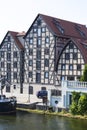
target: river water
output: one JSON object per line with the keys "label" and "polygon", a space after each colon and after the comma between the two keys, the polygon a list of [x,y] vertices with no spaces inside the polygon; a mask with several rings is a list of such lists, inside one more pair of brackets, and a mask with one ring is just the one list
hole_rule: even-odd
{"label": "river water", "polygon": [[0,130],[87,130],[87,120],[75,119],[63,117],[54,116],[46,115],[35,114],[22,112],[16,112],[18,113],[14,116],[0,116]]}

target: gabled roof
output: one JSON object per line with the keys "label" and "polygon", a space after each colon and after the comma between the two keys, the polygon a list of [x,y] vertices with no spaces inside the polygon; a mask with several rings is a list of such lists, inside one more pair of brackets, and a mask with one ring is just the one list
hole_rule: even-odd
{"label": "gabled roof", "polygon": [[[61,33],[57,27],[57,23],[58,21],[58,25],[63,29],[64,29],[64,33],[62,35],[72,37],[81,38],[81,39],[84,37],[81,36],[79,31],[85,32],[83,33],[85,33],[85,37],[84,38],[87,38],[87,29],[85,25],[80,24],[68,21],[64,20],[49,16],[40,14],[40,15],[47,24],[49,27],[50,25],[50,27],[56,35],[60,35],[62,34]],[[80,27],[80,30],[79,29]]]}
{"label": "gabled roof", "polygon": [[87,64],[87,40],[85,40],[74,38],[72,40],[72,38],[68,40],[62,50],[59,56],[56,60],[56,68],[55,69],[57,70],[59,60],[64,50],[68,44],[72,41],[77,47],[80,51],[83,57],[85,64]]}
{"label": "gabled roof", "polygon": [[[31,26],[27,32],[25,36],[26,38],[26,36],[29,32],[35,21],[39,16],[42,18],[47,25],[50,30],[51,30],[54,35],[58,36],[63,35],[61,36],[66,36],[70,38],[71,37],[79,38],[84,39],[82,38],[87,39],[87,29],[85,25],[80,24],[64,20],[49,16],[41,14],[38,14]],[[82,35],[84,36],[81,36]]]}
{"label": "gabled roof", "polygon": [[3,46],[4,40],[8,34],[9,33],[10,33],[14,40],[16,45],[17,45],[19,49],[24,49],[24,47],[20,41],[18,40],[17,35],[20,34],[20,33],[12,31],[8,31],[5,36],[0,46],[1,48],[2,44]]}

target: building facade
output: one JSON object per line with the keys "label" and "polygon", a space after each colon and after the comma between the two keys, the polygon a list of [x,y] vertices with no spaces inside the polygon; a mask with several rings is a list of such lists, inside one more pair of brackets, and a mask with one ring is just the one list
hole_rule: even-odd
{"label": "building facade", "polygon": [[[7,79],[10,81],[11,79],[11,83],[19,86],[20,90],[19,94],[23,96],[24,96],[22,100],[26,97],[25,100],[29,102],[35,102],[40,101],[36,96],[38,91],[40,90],[57,89],[58,91],[57,97],[61,95],[61,81],[64,80],[79,80],[82,74],[83,74],[84,66],[87,62],[87,29],[85,25],[75,23],[64,20],[63,20],[49,16],[38,14],[37,16],[30,27],[26,33],[26,34],[21,35],[18,33],[8,32],[5,37],[1,44],[0,49],[0,59],[1,57],[0,64],[1,74],[0,76],[7,75]],[[14,55],[18,55],[15,58]],[[9,61],[8,57],[10,57]]]}
{"label": "building facade", "polygon": [[[40,14],[39,14],[34,21],[24,37],[25,41],[25,79],[24,83],[29,89],[29,93],[32,101],[33,97],[31,96],[36,95],[37,90],[41,90],[56,89],[61,90],[61,81],[64,80],[79,80],[82,74],[83,74],[84,66],[87,62],[87,60],[85,56],[86,54],[86,48],[87,30],[86,26],[79,24],[63,20],[62,20],[52,17]],[[61,92],[58,92],[58,95],[61,95]]]}
{"label": "building facade", "polygon": [[[16,96],[17,94],[21,94],[23,93],[23,89],[24,75],[24,42],[23,37],[24,35],[25,34],[16,32],[8,31],[2,42],[0,46],[0,78],[6,77],[5,78],[8,82],[4,87],[4,91],[7,95],[11,96],[14,95]],[[3,83],[2,81],[2,85],[3,87]]]}

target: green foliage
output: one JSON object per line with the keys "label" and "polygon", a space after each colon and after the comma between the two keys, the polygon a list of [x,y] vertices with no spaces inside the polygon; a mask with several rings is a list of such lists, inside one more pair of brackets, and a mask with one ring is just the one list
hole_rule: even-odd
{"label": "green foliage", "polygon": [[87,81],[87,64],[85,64],[85,66],[82,77],[81,77],[80,81]]}
{"label": "green foliage", "polygon": [[86,93],[82,93],[82,94],[79,92],[72,92],[72,103],[70,107],[70,112],[75,115],[78,114],[83,115],[87,113],[87,94]]}
{"label": "green foliage", "polygon": [[77,103],[73,101],[71,106],[70,107],[70,112],[75,115],[76,114],[78,113],[78,108]]}
{"label": "green foliage", "polygon": [[79,114],[84,115],[87,111],[87,93],[86,95],[85,93],[81,95],[78,102],[78,110]]}
{"label": "green foliage", "polygon": [[72,92],[72,102],[74,102],[78,104],[78,101],[80,97],[81,92],[74,92],[76,91]]}

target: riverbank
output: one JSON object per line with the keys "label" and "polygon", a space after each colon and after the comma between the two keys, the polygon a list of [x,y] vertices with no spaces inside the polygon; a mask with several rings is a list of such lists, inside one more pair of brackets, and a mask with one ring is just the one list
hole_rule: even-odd
{"label": "riverbank", "polygon": [[35,108],[35,110],[31,109],[17,108],[18,111],[22,111],[32,113],[42,114],[51,115],[58,116],[71,118],[80,119],[87,119],[87,115],[81,116],[83,115],[72,115],[71,113],[63,112],[52,112],[40,110],[36,110]]}

